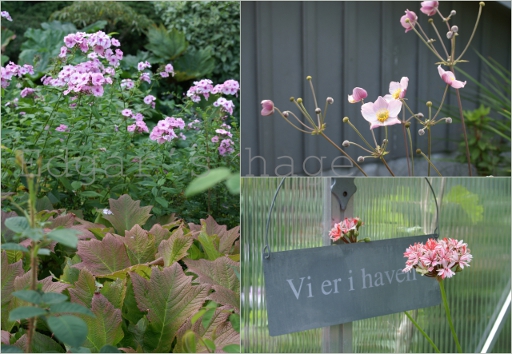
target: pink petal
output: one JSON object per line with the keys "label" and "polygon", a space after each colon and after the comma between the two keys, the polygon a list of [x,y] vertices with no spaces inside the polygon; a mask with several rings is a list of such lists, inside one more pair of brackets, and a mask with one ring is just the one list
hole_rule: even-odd
{"label": "pink petal", "polygon": [[389,126],[397,124],[401,124],[401,121],[396,117],[390,117],[383,123],[380,125]]}
{"label": "pink petal", "polygon": [[[398,100],[393,100],[388,103],[388,109],[390,118],[391,117],[397,117],[401,110],[402,106],[402,102]],[[388,120],[390,119],[389,117]]]}
{"label": "pink petal", "polygon": [[376,119],[374,108],[374,104],[373,102],[369,102],[362,105],[361,110],[361,114],[363,115],[364,119],[371,123],[375,121]]}
{"label": "pink petal", "polygon": [[465,86],[466,82],[467,81],[462,82],[454,79],[451,84],[452,87],[457,89],[459,88],[463,88]]}
{"label": "pink petal", "polygon": [[274,113],[274,103],[270,100],[263,100],[261,103],[262,107],[261,114],[263,116],[268,116]]}
{"label": "pink petal", "polygon": [[388,109],[388,104],[385,99],[381,96],[379,96],[375,102],[373,108],[375,113],[381,109]]}

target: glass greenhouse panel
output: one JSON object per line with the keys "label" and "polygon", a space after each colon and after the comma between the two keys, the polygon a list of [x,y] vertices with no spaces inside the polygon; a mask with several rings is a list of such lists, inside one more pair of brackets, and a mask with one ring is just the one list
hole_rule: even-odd
{"label": "glass greenhouse panel", "polygon": [[[506,312],[502,324],[493,341],[487,341],[510,288],[511,211],[510,178],[431,178],[431,183],[439,205],[439,236],[462,240],[467,243],[473,255],[471,266],[444,283],[454,323],[462,348],[467,352],[481,351],[487,342],[489,352],[511,352],[510,311]],[[242,352],[322,352],[323,330],[317,329],[274,337],[268,335],[261,260],[265,239],[265,229],[270,205],[281,178],[242,178],[242,223]],[[353,197],[353,215],[361,218],[365,223],[360,230],[361,236],[377,240],[434,233],[437,213],[432,191],[423,178],[355,178],[357,190]],[[329,178],[287,178],[276,198],[268,234],[272,251],[320,247],[330,226],[325,226],[326,214],[330,212]],[[433,352],[433,349],[403,313],[399,313],[352,322],[352,352]],[[457,352],[447,323],[443,306],[439,305],[409,312],[443,352]]]}

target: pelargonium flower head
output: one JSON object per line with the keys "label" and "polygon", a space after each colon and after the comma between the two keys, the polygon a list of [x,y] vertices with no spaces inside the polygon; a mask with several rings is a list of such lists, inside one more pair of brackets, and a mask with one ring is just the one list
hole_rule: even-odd
{"label": "pelargonium flower head", "polygon": [[359,102],[367,97],[367,91],[359,87],[357,87],[353,89],[353,91],[352,95],[348,95],[348,101],[351,103],[355,103]]}
{"label": "pelargonium flower head", "polygon": [[438,69],[438,71],[440,76],[443,80],[446,83],[452,87],[457,89],[465,87],[466,81],[463,82],[456,80],[455,75],[450,71],[445,71],[439,64]]}
{"label": "pelargonium flower head", "polygon": [[[401,17],[400,21],[401,25],[405,28],[405,34],[413,28],[417,21],[417,16],[414,12],[407,9],[405,12],[406,14]],[[405,21],[408,20],[410,21]]]}
{"label": "pelargonium flower head", "polygon": [[263,100],[261,103],[262,107],[261,114],[263,116],[268,116],[273,114],[274,112],[274,105],[273,101],[269,100]]}
{"label": "pelargonium flower head", "polygon": [[402,102],[398,100],[394,100],[387,102],[383,97],[379,96],[375,102],[371,102],[363,104],[361,108],[361,112],[365,120],[366,120],[371,124],[370,129],[382,126],[388,126],[396,124],[400,124],[401,122],[397,117],[401,110],[402,106]]}
{"label": "pelargonium flower head", "polygon": [[401,82],[396,82],[392,81],[389,86],[389,90],[390,94],[394,100],[395,99],[404,98],[406,94],[409,80],[407,77],[402,77],[400,81]]}
{"label": "pelargonium flower head", "polygon": [[358,228],[364,224],[357,216],[353,218],[346,218],[339,223],[335,223],[329,234],[332,241],[336,241],[346,236],[345,242],[349,241],[356,242]]}
{"label": "pelargonium flower head", "polygon": [[420,11],[429,16],[431,16],[435,15],[439,6],[439,1],[424,1],[422,2],[421,3],[421,7]]}

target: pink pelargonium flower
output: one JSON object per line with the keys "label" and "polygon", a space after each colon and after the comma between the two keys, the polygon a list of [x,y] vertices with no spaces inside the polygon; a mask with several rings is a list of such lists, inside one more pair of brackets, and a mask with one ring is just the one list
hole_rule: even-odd
{"label": "pink pelargonium flower", "polygon": [[[407,9],[405,12],[406,14],[401,17],[400,21],[401,25],[405,28],[405,34],[413,28],[417,21],[417,16],[414,12]],[[408,19],[410,21],[405,21]]]}
{"label": "pink pelargonium flower", "polygon": [[395,99],[404,98],[406,94],[409,80],[407,77],[402,77],[400,81],[401,82],[396,82],[392,81],[389,86],[389,90],[390,94],[383,97],[389,101],[387,96],[391,96],[390,97],[390,98]]}
{"label": "pink pelargonium flower", "polygon": [[363,225],[359,218],[355,217],[356,218],[346,218],[339,223],[336,223],[333,227],[329,233],[329,235],[332,241],[336,241],[338,240],[350,232],[350,231],[357,230],[358,226]]}
{"label": "pink pelargonium flower", "polygon": [[396,124],[401,124],[401,122],[397,117],[401,110],[402,102],[398,100],[392,100],[388,103],[383,97],[379,96],[377,100],[373,103],[371,102],[363,104],[361,108],[361,112],[365,120],[366,120],[371,124],[370,129],[382,126],[388,126]]}
{"label": "pink pelargonium flower", "polygon": [[274,105],[273,101],[269,100],[263,100],[261,103],[262,107],[261,114],[263,116],[268,116],[273,114],[274,112]]}
{"label": "pink pelargonium flower", "polygon": [[352,95],[348,95],[348,101],[351,103],[355,103],[359,102],[363,100],[368,96],[366,90],[363,89],[359,87],[357,87],[353,89],[353,91]]}
{"label": "pink pelargonium flower", "polygon": [[429,16],[431,16],[435,15],[439,6],[439,1],[424,1],[422,2],[421,3],[421,7],[420,11]]}
{"label": "pink pelargonium flower", "polygon": [[465,87],[466,81],[463,82],[456,80],[455,75],[450,71],[446,71],[442,69],[441,65],[438,66],[438,71],[440,76],[443,80],[446,83],[452,87],[457,89]]}

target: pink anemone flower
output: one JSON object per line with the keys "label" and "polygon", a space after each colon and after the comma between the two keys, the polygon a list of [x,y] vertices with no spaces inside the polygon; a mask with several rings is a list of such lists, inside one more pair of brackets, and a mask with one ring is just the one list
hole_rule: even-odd
{"label": "pink anemone flower", "polygon": [[439,1],[424,1],[422,2],[421,3],[421,7],[420,11],[429,16],[432,16],[436,14],[439,5]]}
{"label": "pink anemone flower", "polygon": [[446,71],[442,69],[441,65],[438,66],[438,71],[440,76],[443,80],[446,83],[452,87],[457,89],[462,88],[465,86],[466,82],[465,80],[464,82],[456,80],[455,75],[450,71]]}
{"label": "pink anemone flower", "polygon": [[273,101],[269,100],[263,100],[261,103],[262,107],[261,114],[263,116],[268,116],[273,114],[274,112],[274,105]]}
{"label": "pink anemone flower", "polygon": [[[412,28],[416,23],[417,19],[417,15],[412,11],[407,10],[405,11],[406,15],[403,15],[400,20],[401,25],[405,28],[405,33],[406,33],[411,30],[412,30]],[[409,21],[407,22],[406,20],[408,19]]]}
{"label": "pink anemone flower", "polygon": [[396,124],[401,124],[401,122],[397,117],[401,110],[402,106],[402,102],[398,100],[392,100],[388,103],[383,97],[379,96],[375,102],[364,103],[361,108],[361,112],[365,120],[366,120],[371,124],[370,129],[382,126],[388,126]]}
{"label": "pink anemone flower", "polygon": [[351,103],[355,103],[359,102],[367,97],[367,91],[359,87],[357,87],[353,89],[353,91],[352,95],[348,95],[348,101]]}

